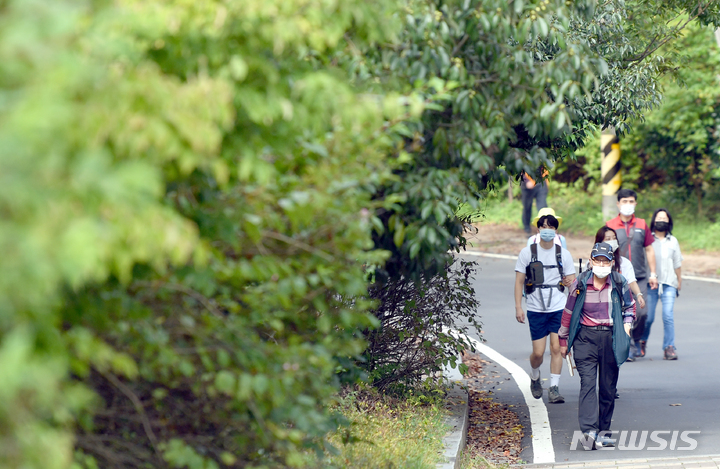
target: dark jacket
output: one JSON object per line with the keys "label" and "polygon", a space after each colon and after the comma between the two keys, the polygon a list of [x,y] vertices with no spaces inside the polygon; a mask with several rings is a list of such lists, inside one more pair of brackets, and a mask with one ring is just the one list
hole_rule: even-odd
{"label": "dark jacket", "polygon": [[[612,307],[613,329],[612,333],[613,339],[613,349],[616,361],[619,366],[623,364],[629,356],[630,342],[630,338],[624,329],[622,292],[626,289],[626,279],[616,272],[612,272],[610,277],[611,281],[611,297]],[[573,344],[581,325],[582,310],[584,305],[588,280],[592,278],[592,271],[588,270],[580,274],[577,279],[577,299],[574,306],[570,322],[568,340],[567,345],[569,349]]]}
{"label": "dark jacket", "polygon": [[649,246],[653,243],[654,239],[644,219],[633,216],[627,226],[618,215],[617,217],[608,221],[606,225],[616,231],[617,239],[620,251],[620,255],[629,259],[633,266],[637,280],[639,284],[650,275],[648,263],[646,257],[645,247]]}

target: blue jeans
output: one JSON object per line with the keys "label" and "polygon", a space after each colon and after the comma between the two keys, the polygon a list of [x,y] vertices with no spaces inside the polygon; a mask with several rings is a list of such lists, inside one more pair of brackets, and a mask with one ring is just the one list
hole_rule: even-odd
{"label": "blue jeans", "polygon": [[532,210],[533,200],[536,200],[537,210],[547,207],[547,200],[548,190],[547,181],[536,185],[531,189],[527,189],[523,180],[520,181],[521,191],[521,197],[523,209],[522,216],[522,221],[524,228],[526,231],[530,230],[530,224],[532,216]]}
{"label": "blue jeans", "polygon": [[[663,293],[660,299],[662,303],[662,312],[664,331],[664,336],[662,348],[664,350],[670,345],[675,346],[674,339],[674,319],[673,315],[674,303],[677,296],[677,289],[667,284],[662,284]],[[649,336],[652,324],[655,316],[655,312],[659,297],[659,289],[647,289],[647,318],[645,326],[645,330],[642,339],[643,341],[647,341]]]}

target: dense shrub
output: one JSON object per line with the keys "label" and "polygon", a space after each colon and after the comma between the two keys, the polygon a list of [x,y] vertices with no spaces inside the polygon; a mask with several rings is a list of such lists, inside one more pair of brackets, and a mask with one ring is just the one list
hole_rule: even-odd
{"label": "dense shrub", "polygon": [[386,173],[383,162],[393,131],[385,125],[407,111],[385,105],[385,97],[367,96],[349,87],[344,70],[306,60],[315,53],[331,55],[344,37],[361,47],[369,41],[392,40],[394,24],[389,1],[310,2],[272,1],[168,1],[16,0],[3,3],[0,25],[0,89],[2,96],[0,140],[3,270],[13,273],[0,279],[0,384],[0,467],[68,468],[73,458],[79,467],[212,467],[291,466],[300,463],[299,453],[336,423],[325,404],[338,389],[336,357],[357,356],[363,343],[353,332],[375,324],[364,300],[347,306],[338,299],[366,294],[365,264],[383,264],[383,253],[373,252],[370,231],[375,207],[366,186]]}
{"label": "dense shrub", "polygon": [[[401,278],[371,288],[371,298],[378,300],[380,306],[372,311],[381,326],[367,333],[368,346],[364,353],[362,365],[368,372],[372,383],[382,389],[392,388],[401,389],[416,386],[424,378],[439,378],[443,365],[454,367],[462,365],[455,360],[466,350],[474,350],[472,343],[461,336],[468,333],[480,333],[480,325],[478,313],[479,304],[472,286],[472,276],[476,263],[457,259],[446,265],[441,273],[422,277],[417,281]],[[461,335],[454,334],[450,330],[460,331]]]}

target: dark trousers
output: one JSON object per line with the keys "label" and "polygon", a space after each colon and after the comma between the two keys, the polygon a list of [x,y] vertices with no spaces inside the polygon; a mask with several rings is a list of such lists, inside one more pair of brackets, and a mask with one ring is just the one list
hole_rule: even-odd
{"label": "dark trousers", "polygon": [[523,180],[520,184],[521,188],[521,196],[523,208],[522,219],[523,226],[525,230],[529,230],[532,212],[532,208],[533,200],[536,200],[536,206],[537,210],[547,207],[547,200],[548,188],[546,183],[537,184],[531,189],[527,189]]}
{"label": "dark trousers", "polygon": [[[636,317],[631,330],[631,334],[633,341],[631,341],[631,357],[634,350],[638,346],[640,341],[644,334],[647,317],[647,303],[644,308],[640,308],[637,302],[637,298],[635,298],[636,302]],[[644,299],[647,302],[648,298],[647,292],[649,287],[647,279],[637,279],[637,282]]]}
{"label": "dark trousers", "polygon": [[601,331],[589,329],[581,326],[575,339],[573,345],[574,358],[581,381],[579,400],[578,418],[581,431],[585,432],[594,431],[601,432],[610,430],[611,421],[614,409],[616,388],[619,373],[619,369],[614,356],[612,345],[612,331]]}

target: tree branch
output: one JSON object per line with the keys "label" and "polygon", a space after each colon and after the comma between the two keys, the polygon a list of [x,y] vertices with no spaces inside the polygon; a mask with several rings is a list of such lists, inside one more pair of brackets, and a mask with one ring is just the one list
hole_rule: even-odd
{"label": "tree branch", "polygon": [[165,466],[164,461],[157,446],[158,442],[156,437],[153,431],[149,420],[142,404],[140,400],[134,392],[114,375],[103,371],[97,370],[102,376],[122,392],[132,403],[141,418],[142,424],[146,434],[158,458],[161,462],[162,466]]}
{"label": "tree branch", "polygon": [[262,235],[291,245],[296,247],[302,250],[309,252],[318,256],[328,261],[329,262],[333,262],[334,260],[333,256],[304,242],[296,240],[283,234],[270,231],[263,231]]}
{"label": "tree branch", "polygon": [[455,46],[452,51],[450,55],[452,58],[456,54],[469,38],[469,34],[468,36],[467,32]]}
{"label": "tree branch", "polygon": [[196,291],[183,285],[168,283],[139,281],[134,283],[135,285],[156,288],[163,288],[180,292],[186,294],[199,302],[211,313],[219,318],[224,319],[224,316],[213,306],[208,298]]}
{"label": "tree branch", "polygon": [[[653,47],[660,35],[661,34],[656,35],[650,42],[645,49],[640,55],[622,60],[623,62],[627,62],[631,64],[631,66],[643,60],[666,44],[678,33],[687,27],[687,25],[699,17],[704,12],[706,5],[699,1],[697,12],[694,16],[689,16],[685,22],[677,26],[667,33],[663,39]],[[676,19],[683,15],[677,15],[675,18]]]}

